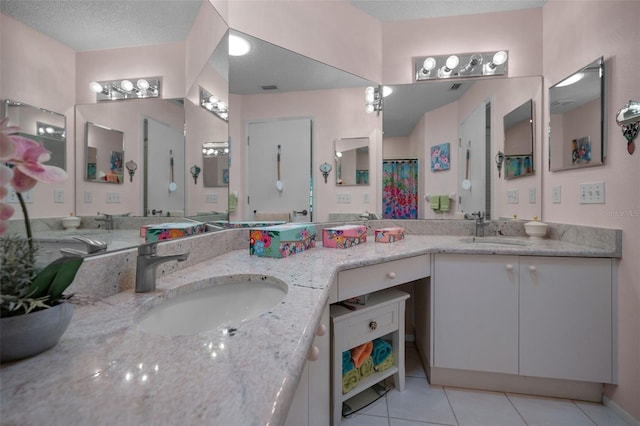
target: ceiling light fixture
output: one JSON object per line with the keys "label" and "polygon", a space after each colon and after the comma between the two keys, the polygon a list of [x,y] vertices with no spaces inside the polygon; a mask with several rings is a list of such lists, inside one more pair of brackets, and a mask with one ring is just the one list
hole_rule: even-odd
{"label": "ceiling light fixture", "polygon": [[584,73],[576,73],[557,84],[556,83],[555,87],[565,87],[576,83],[581,80],[584,76]]}
{"label": "ceiling light fixture", "polygon": [[251,46],[249,42],[245,39],[241,37],[234,34],[229,34],[229,55],[234,56],[242,56],[247,54],[251,51]]}
{"label": "ceiling light fixture", "polygon": [[[160,97],[160,78],[156,77],[152,78],[126,79],[121,80],[103,81],[92,81],[89,86],[91,91],[96,93],[96,101],[102,101],[125,100],[131,99],[154,98]],[[134,86],[132,80],[137,82]]]}
{"label": "ceiling light fixture", "polygon": [[444,55],[438,56],[417,57],[413,59],[415,81],[420,81],[433,80],[447,78],[459,78],[506,75],[507,71],[508,53],[504,50],[499,51],[481,52],[475,52],[463,54]]}

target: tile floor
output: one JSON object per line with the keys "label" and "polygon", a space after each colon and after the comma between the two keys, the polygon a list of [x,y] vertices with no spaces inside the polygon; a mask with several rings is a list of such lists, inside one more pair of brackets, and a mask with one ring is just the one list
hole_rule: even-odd
{"label": "tile floor", "polygon": [[406,381],[404,393],[392,389],[382,398],[357,413],[343,419],[342,426],[421,426],[440,425],[463,426],[531,426],[538,425],[561,426],[580,426],[584,425],[611,426],[627,425],[624,420],[611,409],[600,404],[562,399],[538,397],[518,394],[504,393],[437,386],[431,386],[428,382],[414,343],[406,343]]}

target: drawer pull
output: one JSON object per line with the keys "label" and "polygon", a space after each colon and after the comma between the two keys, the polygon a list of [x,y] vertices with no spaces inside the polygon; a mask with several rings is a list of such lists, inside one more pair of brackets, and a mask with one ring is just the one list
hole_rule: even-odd
{"label": "drawer pull", "polygon": [[324,323],[320,323],[316,331],[316,335],[319,336],[323,336],[326,334],[327,328],[325,324]]}
{"label": "drawer pull", "polygon": [[376,330],[377,326],[377,322],[376,321],[372,321],[369,323],[369,327],[372,331]]}
{"label": "drawer pull", "polygon": [[391,279],[395,279],[396,277],[396,273],[394,272],[388,272],[387,275],[388,278]]}
{"label": "drawer pull", "polygon": [[512,264],[508,264],[507,263],[506,268],[508,271],[512,271],[513,270],[513,266]]}
{"label": "drawer pull", "polygon": [[320,353],[318,346],[314,345],[312,345],[312,346],[308,353],[307,359],[310,361],[314,361],[318,360]]}
{"label": "drawer pull", "polygon": [[531,272],[535,272],[536,270],[536,266],[532,265],[531,266],[530,264],[529,269]]}

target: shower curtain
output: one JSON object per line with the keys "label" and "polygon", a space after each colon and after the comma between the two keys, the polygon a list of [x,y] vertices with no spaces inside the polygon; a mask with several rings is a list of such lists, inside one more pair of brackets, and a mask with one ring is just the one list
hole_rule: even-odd
{"label": "shower curtain", "polygon": [[417,219],[417,192],[418,162],[414,159],[408,160],[383,160],[383,217],[386,219]]}

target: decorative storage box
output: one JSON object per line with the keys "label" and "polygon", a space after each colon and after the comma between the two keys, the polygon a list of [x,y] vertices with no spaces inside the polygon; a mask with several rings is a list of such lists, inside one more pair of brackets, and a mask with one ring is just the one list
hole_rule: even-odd
{"label": "decorative storage box", "polygon": [[169,223],[164,223],[145,226],[141,228],[141,237],[144,232],[144,237],[146,242],[154,242],[164,240],[166,240],[205,233],[207,229],[207,225],[205,223],[195,222],[173,222]]}
{"label": "decorative storage box", "polygon": [[392,243],[396,241],[404,239],[405,229],[402,227],[390,227],[386,228],[375,229],[375,242],[388,243]]}
{"label": "decorative storage box", "polygon": [[250,254],[265,257],[283,258],[309,249],[315,247],[316,230],[315,225],[308,223],[288,223],[284,224],[250,229]]}
{"label": "decorative storage box", "polygon": [[344,225],[340,226],[323,229],[323,246],[331,248],[348,248],[366,242],[366,227],[362,225]]}

